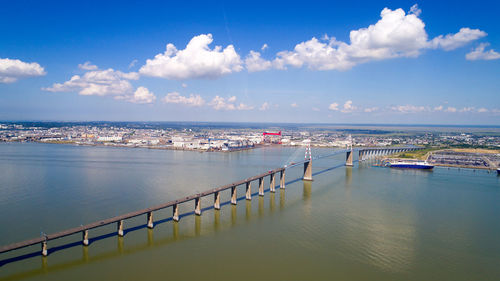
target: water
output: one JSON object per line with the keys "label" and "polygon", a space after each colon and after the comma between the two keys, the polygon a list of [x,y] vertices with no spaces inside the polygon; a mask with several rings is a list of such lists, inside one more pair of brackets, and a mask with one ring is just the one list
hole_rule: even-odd
{"label": "water", "polygon": [[[301,176],[301,167],[287,170],[287,190],[279,190],[274,194],[266,192],[265,197],[254,196],[251,201],[239,200],[237,206],[223,205],[221,211],[206,210],[201,217],[186,216],[177,225],[170,221],[156,224],[153,230],[141,227],[146,221],[145,215],[125,222],[125,228],[134,229],[121,238],[115,236],[91,241],[91,245],[85,248],[80,245],[81,235],[75,235],[56,241],[49,241],[50,250],[65,244],[67,248],[50,253],[48,258],[36,256],[0,266],[0,280],[194,280],[385,280],[498,280],[500,273],[500,180],[495,174],[481,171],[435,168],[433,172],[379,168],[363,163],[352,168],[342,167],[326,170],[343,163],[345,154],[313,162],[314,182],[293,181]],[[40,144],[0,143],[0,245],[40,236],[41,231],[50,233],[161,203],[254,175],[304,157],[293,148],[267,148],[231,153],[212,153]],[[0,261],[40,250],[38,245],[0,256]],[[115,232],[115,225],[90,231],[91,238]],[[153,214],[156,221],[171,217],[171,208]],[[192,212],[194,202],[181,205],[181,212]],[[210,207],[212,196],[201,199],[203,207]],[[330,153],[328,149],[315,149],[313,155]],[[238,196],[244,196],[244,185],[238,188]],[[228,190],[222,196],[223,201],[230,200]],[[255,181],[251,187],[255,193],[258,187]],[[290,156],[295,154],[299,158],[291,160]]]}

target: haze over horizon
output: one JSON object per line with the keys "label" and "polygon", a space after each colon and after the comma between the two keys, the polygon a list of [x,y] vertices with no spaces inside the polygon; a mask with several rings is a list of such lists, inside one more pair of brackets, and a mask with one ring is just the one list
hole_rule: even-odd
{"label": "haze over horizon", "polygon": [[2,41],[0,48],[0,120],[101,121],[178,121],[358,124],[500,125],[500,34],[496,19],[500,4],[492,1],[481,1],[467,6],[449,2],[418,1],[335,3],[310,2],[302,6],[287,2],[255,2],[251,5],[227,2],[207,3],[174,3],[152,2],[145,3],[87,1],[82,3],[55,1],[47,3],[24,1],[3,1],[0,22]]}

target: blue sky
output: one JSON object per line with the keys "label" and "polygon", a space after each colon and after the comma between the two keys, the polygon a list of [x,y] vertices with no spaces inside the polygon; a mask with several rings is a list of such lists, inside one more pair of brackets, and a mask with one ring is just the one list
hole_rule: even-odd
{"label": "blue sky", "polygon": [[0,24],[0,120],[240,121],[263,122],[480,124],[500,125],[500,37],[497,16],[500,6],[497,1],[477,1],[471,4],[443,1],[371,1],[279,2],[253,1],[249,3],[207,1],[178,3],[129,1],[85,1],[78,3],[74,1],[1,1]]}

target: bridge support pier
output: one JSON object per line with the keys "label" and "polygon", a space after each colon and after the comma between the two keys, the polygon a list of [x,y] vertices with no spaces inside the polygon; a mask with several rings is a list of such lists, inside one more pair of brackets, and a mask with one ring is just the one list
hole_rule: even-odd
{"label": "bridge support pier", "polygon": [[236,186],[232,186],[234,187],[231,187],[231,203],[232,205],[236,205],[237,203],[237,193]]}
{"label": "bridge support pier", "polygon": [[246,182],[246,200],[251,200],[251,182]]}
{"label": "bridge support pier", "polygon": [[264,196],[264,180],[263,178],[259,178],[259,196]]}
{"label": "bridge support pier", "polygon": [[154,225],[153,222],[153,214],[152,212],[148,212],[147,215],[147,227],[150,229],[152,229]]}
{"label": "bridge support pier", "polygon": [[353,151],[351,150],[352,151],[347,151],[346,156],[346,164],[344,165],[349,166],[353,166]]}
{"label": "bridge support pier", "polygon": [[304,171],[303,180],[306,181],[312,181],[312,160],[308,160],[308,161],[304,163]]}
{"label": "bridge support pier", "polygon": [[41,252],[42,256],[47,257],[48,255],[47,241],[45,240],[44,240],[41,245]]}
{"label": "bridge support pier", "polygon": [[173,213],[172,220],[176,222],[180,221],[179,220],[179,209],[178,204],[174,204],[173,207],[172,211]]}
{"label": "bridge support pier", "polygon": [[280,173],[280,189],[285,189],[285,170],[282,170]]}
{"label": "bridge support pier", "polygon": [[215,192],[214,195],[214,209],[219,210],[220,210],[220,194],[219,192]]}
{"label": "bridge support pier", "polygon": [[201,216],[201,199],[202,198],[198,197],[196,198],[195,199],[195,214],[199,216]]}
{"label": "bridge support pier", "polygon": [[82,243],[84,246],[88,246],[89,244],[89,232],[88,230],[84,230],[82,233]]}
{"label": "bridge support pier", "polygon": [[270,176],[270,192],[274,193],[275,191],[275,173],[272,173]]}
{"label": "bridge support pier", "polygon": [[117,233],[119,237],[123,237],[124,235],[123,224],[123,220],[120,220],[117,225]]}

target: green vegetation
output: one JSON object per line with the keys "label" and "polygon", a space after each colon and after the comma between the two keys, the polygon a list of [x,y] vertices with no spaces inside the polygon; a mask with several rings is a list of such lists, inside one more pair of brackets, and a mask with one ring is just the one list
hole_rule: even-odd
{"label": "green vegetation", "polygon": [[432,152],[433,151],[444,149],[444,147],[431,147],[420,150],[403,152],[401,153],[392,155],[391,157],[404,158],[409,159],[413,159],[426,160],[427,158],[428,153]]}

